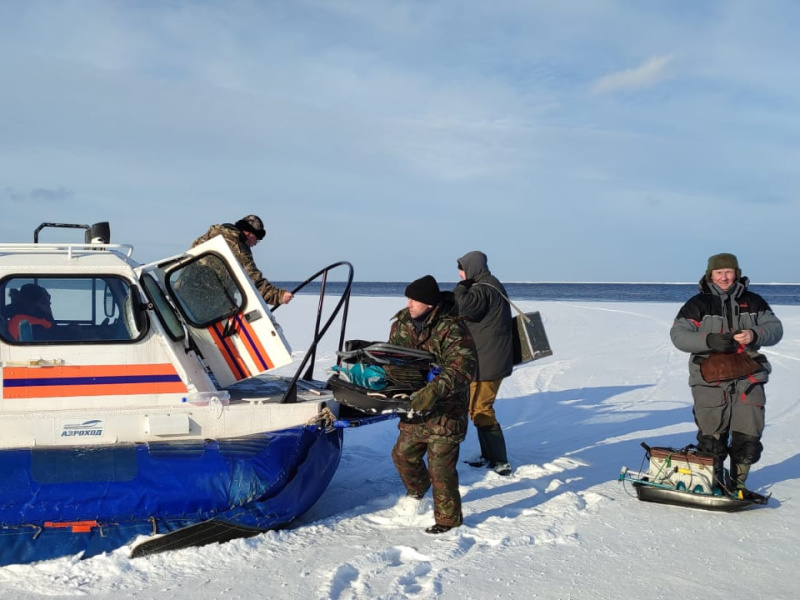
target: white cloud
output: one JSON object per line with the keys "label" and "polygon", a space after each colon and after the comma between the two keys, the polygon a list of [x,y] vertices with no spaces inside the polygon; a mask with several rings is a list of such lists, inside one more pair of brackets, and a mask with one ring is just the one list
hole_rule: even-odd
{"label": "white cloud", "polygon": [[653,86],[664,80],[667,75],[667,68],[672,60],[672,55],[660,57],[652,57],[636,68],[623,70],[601,77],[592,86],[592,91],[599,94],[639,89]]}

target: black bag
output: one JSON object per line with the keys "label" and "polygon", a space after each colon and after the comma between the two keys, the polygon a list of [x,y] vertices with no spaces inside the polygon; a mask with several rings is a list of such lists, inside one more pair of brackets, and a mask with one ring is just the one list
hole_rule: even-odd
{"label": "black bag", "polygon": [[505,295],[502,291],[492,284],[479,282],[474,285],[484,285],[490,287],[500,294],[518,314],[513,318],[512,327],[512,344],[513,366],[519,365],[552,355],[553,353],[550,347],[539,312],[523,313],[521,309]]}
{"label": "black bag", "polygon": [[540,314],[537,310],[537,312],[521,313],[513,318],[512,334],[513,365],[519,365],[552,355],[553,353],[549,345]]}

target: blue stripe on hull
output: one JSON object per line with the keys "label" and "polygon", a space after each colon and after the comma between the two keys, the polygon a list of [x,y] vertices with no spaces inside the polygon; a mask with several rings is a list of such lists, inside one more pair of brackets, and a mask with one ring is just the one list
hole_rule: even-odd
{"label": "blue stripe on hull", "polygon": [[[338,467],[342,448],[342,430],[326,433],[315,428],[298,428],[219,442],[141,444],[119,448],[47,449],[0,451],[0,565],[32,562],[83,552],[84,558],[124,546],[140,535],[168,532],[213,518],[248,527],[266,530],[284,526],[307,511],[323,494]],[[87,533],[73,533],[70,528],[43,527],[46,521],[96,521],[101,525]]]}
{"label": "blue stripe on hull", "polygon": [[7,378],[3,380],[4,387],[11,388],[48,387],[55,386],[78,385],[122,385],[144,383],[161,383],[182,382],[178,374],[170,375],[164,375],[143,375],[109,376],[71,377],[29,378]]}

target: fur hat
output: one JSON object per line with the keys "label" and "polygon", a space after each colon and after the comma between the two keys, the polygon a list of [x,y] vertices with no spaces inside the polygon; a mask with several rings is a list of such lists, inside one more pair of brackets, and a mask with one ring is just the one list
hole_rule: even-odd
{"label": "fur hat", "polygon": [[432,275],[427,275],[410,283],[405,290],[405,296],[409,298],[432,306],[438,304],[441,298],[441,293],[437,282]]}
{"label": "fur hat", "polygon": [[242,231],[246,231],[255,235],[259,240],[263,240],[266,234],[262,220],[257,215],[249,215],[244,217],[235,223],[235,226]]}
{"label": "fur hat", "polygon": [[706,280],[711,281],[711,275],[712,271],[722,269],[734,269],[736,273],[736,277],[738,280],[741,276],[741,271],[739,267],[738,260],[735,255],[728,253],[722,253],[711,256],[708,260],[706,275]]}

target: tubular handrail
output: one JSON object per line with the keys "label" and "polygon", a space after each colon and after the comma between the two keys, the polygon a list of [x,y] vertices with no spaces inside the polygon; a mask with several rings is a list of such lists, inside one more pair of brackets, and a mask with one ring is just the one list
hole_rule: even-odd
{"label": "tubular handrail", "polygon": [[[325,336],[336,317],[342,312],[342,317],[339,341],[337,350],[341,351],[344,345],[345,332],[354,271],[352,264],[346,261],[339,261],[322,269],[301,283],[290,292],[294,294],[306,287],[310,283],[321,277],[320,289],[313,340],[282,398],[280,403],[289,403],[296,402],[296,392],[297,382],[301,377],[301,373],[308,362],[308,368],[302,376],[303,380],[313,380],[313,374],[317,347],[320,340]],[[345,287],[335,307],[325,323],[321,326],[322,312],[328,277],[328,273],[334,269],[343,266],[348,269],[348,275]],[[274,313],[281,305],[277,305],[271,309]]]}

